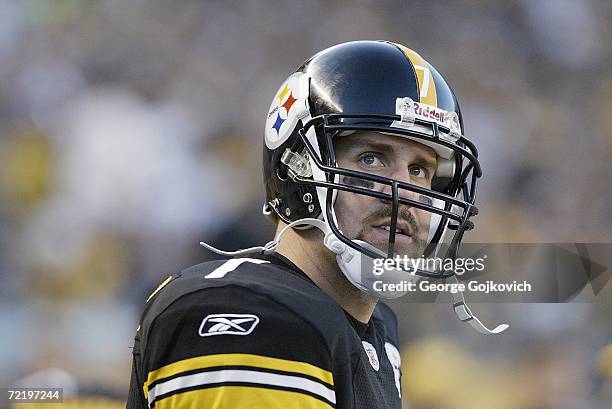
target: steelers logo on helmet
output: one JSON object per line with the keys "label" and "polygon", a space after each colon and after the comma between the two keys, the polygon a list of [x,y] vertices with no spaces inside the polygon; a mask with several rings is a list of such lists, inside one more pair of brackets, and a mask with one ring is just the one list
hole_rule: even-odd
{"label": "steelers logo on helmet", "polygon": [[288,139],[291,135],[298,121],[304,117],[307,113],[306,103],[307,93],[304,95],[302,83],[304,79],[304,74],[298,72],[291,75],[281,86],[277,92],[272,102],[268,111],[265,129],[265,140],[266,146],[270,149],[275,149]]}

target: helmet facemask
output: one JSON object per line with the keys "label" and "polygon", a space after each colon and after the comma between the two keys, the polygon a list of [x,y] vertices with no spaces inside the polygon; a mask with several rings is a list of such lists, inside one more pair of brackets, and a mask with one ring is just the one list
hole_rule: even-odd
{"label": "helmet facemask", "polygon": [[[481,175],[475,147],[461,135],[448,138],[452,130],[437,123],[416,119],[411,129],[393,126],[401,117],[389,115],[326,114],[309,120],[299,132],[300,143],[295,156],[286,154],[287,173],[295,183],[316,186],[317,197],[322,213],[321,217],[330,228],[325,240],[328,247],[334,241],[339,266],[351,282],[363,290],[371,292],[364,280],[374,259],[393,259],[397,256],[413,259],[423,257],[454,257],[463,233],[473,226],[469,218],[477,212],[474,202],[476,179]],[[433,148],[440,147],[447,157],[439,159],[445,169],[426,186],[345,167],[338,161],[334,140],[355,137],[349,134],[358,131],[376,132],[408,139]],[[453,273],[405,265],[403,271],[387,273],[387,281],[406,279],[406,272],[416,272],[414,279],[424,276],[442,278],[449,277]],[[444,254],[438,254],[448,229],[453,231]],[[351,206],[359,202],[362,213],[350,213]],[[441,167],[438,163],[437,174]]]}

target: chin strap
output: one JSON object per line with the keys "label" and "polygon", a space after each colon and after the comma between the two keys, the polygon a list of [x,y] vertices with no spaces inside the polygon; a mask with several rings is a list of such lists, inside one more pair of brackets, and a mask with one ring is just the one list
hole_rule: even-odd
{"label": "chin strap", "polygon": [[243,255],[256,252],[263,252],[263,254],[270,254],[274,252],[279,244],[282,237],[288,229],[298,226],[310,225],[318,228],[326,234],[330,229],[324,222],[318,219],[310,218],[304,218],[290,223],[281,230],[274,240],[270,241],[263,246],[258,246],[232,251],[224,251],[204,242],[199,243],[201,246],[219,255],[231,257]]}
{"label": "chin strap", "polygon": [[[483,334],[499,334],[509,328],[509,325],[504,323],[497,326],[492,330],[488,329],[471,311],[465,301],[464,295],[462,291],[459,291],[455,293],[451,293],[453,300],[453,308],[458,318],[463,322],[469,323],[475,330]],[[454,284],[458,284],[459,282],[456,276],[454,275],[445,280],[448,282],[449,280]]]}

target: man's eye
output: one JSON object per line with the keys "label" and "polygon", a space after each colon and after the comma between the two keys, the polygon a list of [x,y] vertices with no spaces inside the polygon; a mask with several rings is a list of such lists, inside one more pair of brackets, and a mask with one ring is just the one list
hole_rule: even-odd
{"label": "man's eye", "polygon": [[369,167],[377,167],[384,166],[382,162],[377,155],[376,155],[372,153],[366,153],[361,156],[360,161],[365,165]]}
{"label": "man's eye", "polygon": [[409,169],[410,174],[413,176],[420,178],[424,178],[427,176],[427,172],[425,168],[421,166],[411,166]]}

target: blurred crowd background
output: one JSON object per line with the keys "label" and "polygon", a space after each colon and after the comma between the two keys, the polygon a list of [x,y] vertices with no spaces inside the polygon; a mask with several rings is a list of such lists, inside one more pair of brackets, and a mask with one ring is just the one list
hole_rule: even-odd
{"label": "blurred crowd background", "polygon": [[[454,87],[462,106],[467,135],[478,144],[485,174],[479,189],[477,227],[466,239],[473,242],[612,242],[612,2],[601,0],[316,1],[98,0],[0,0],[0,386],[62,386],[69,396],[104,396],[100,407],[120,406],[126,394],[130,373],[132,340],[145,295],[170,273],[213,256],[197,245],[203,239],[227,250],[267,242],[273,228],[261,214],[263,194],[260,159],[265,112],[280,82],[314,52],[337,43],[359,39],[387,39],[413,47],[440,70]],[[612,403],[612,292],[608,289],[590,303],[473,306],[487,323],[506,321],[513,325],[505,335],[485,338],[457,321],[448,304],[394,304],[402,326],[405,406],[416,409],[604,409]]]}

